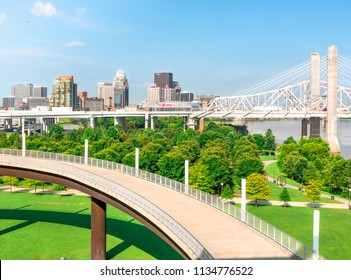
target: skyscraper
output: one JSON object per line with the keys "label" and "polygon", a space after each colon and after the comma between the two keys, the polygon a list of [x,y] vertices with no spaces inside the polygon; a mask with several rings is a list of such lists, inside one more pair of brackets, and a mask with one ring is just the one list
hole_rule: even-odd
{"label": "skyscraper", "polygon": [[114,93],[114,103],[113,103],[115,108],[124,108],[124,107],[129,105],[129,86],[127,78],[125,72],[120,69],[121,70],[118,70],[115,77],[113,81]]}
{"label": "skyscraper", "polygon": [[29,83],[25,83],[21,84],[11,85],[11,97],[14,97],[15,103],[22,103],[24,98],[33,96],[33,84]]}
{"label": "skyscraper", "polygon": [[74,81],[74,77],[72,76],[58,76],[60,77],[56,78],[56,82],[54,86],[53,85],[53,90],[52,95],[50,99],[50,107],[70,107],[74,110],[78,109],[77,106],[77,85]]}
{"label": "skyscraper", "polygon": [[47,97],[47,87],[41,86],[34,86],[33,97]]}
{"label": "skyscraper", "polygon": [[104,99],[104,109],[110,110],[113,108],[123,108],[129,105],[129,87],[128,80],[124,71],[122,70],[118,70],[113,80],[113,83],[105,82],[98,82],[98,98]]}
{"label": "skyscraper", "polygon": [[154,84],[159,87],[161,88],[165,88],[167,86],[171,88],[175,87],[174,86],[173,81],[173,73],[163,72],[161,73],[155,73],[154,76]]}

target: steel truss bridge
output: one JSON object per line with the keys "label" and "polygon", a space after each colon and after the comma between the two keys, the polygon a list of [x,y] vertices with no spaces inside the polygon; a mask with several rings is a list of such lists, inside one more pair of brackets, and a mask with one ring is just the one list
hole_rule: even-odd
{"label": "steel truss bridge", "polygon": [[[311,82],[310,75],[311,61],[308,61],[246,90],[229,97],[218,97],[212,100],[204,112],[196,114],[196,117],[211,117],[240,119],[251,118],[257,118],[261,119],[270,118],[284,119],[291,118],[326,117],[327,109],[327,56],[321,57],[320,94],[317,100],[311,100]],[[338,62],[337,112],[338,118],[351,118],[351,60],[339,55]],[[317,110],[311,110],[311,101],[318,102],[319,105]]]}

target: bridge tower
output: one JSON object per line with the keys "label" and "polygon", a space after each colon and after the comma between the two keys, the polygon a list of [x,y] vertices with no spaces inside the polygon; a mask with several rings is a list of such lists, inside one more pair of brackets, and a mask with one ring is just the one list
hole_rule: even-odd
{"label": "bridge tower", "polygon": [[337,135],[337,75],[337,47],[334,45],[328,48],[328,66],[327,73],[327,140],[330,146],[330,152],[336,154],[340,154],[340,147]]}
{"label": "bridge tower", "polygon": [[[310,78],[311,82],[310,103],[310,110],[315,112],[316,111],[320,111],[320,57],[319,53],[315,52],[314,51],[311,55],[311,59]],[[310,138],[320,138],[320,123],[321,121],[319,117],[311,117],[310,120]]]}

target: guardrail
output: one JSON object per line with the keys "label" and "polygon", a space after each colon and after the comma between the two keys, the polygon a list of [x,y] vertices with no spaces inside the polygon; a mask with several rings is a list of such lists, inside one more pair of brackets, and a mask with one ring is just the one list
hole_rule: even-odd
{"label": "guardrail", "polygon": [[[322,260],[325,258],[316,253],[310,248],[299,241],[251,213],[242,211],[242,209],[229,202],[224,202],[218,197],[202,191],[169,178],[121,164],[109,161],[92,158],[88,158],[87,164],[93,166],[112,170],[116,170],[122,173],[140,178],[160,185],[189,196],[218,209],[241,221],[250,227],[256,230],[261,234],[272,240],[301,259],[308,260]],[[148,205],[152,215],[159,219],[159,211],[168,217],[162,223],[172,230],[175,225],[182,229],[179,237],[202,259],[214,259],[201,244],[185,229],[155,205]],[[79,164],[85,164],[85,157],[65,154],[59,154],[39,151],[27,150],[26,157],[42,159],[46,159]],[[22,150],[0,149],[0,155],[9,155],[18,157],[22,157]],[[194,248],[190,247],[187,241],[189,239],[195,239],[197,244]],[[140,200],[144,200],[149,202],[137,194],[129,191]],[[168,223],[172,220],[172,224]]]}

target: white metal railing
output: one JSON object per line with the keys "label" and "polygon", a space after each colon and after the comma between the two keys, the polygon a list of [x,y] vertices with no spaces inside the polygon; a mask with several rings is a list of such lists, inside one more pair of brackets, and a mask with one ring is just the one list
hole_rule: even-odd
{"label": "white metal railing", "polygon": [[[299,241],[258,217],[248,212],[244,212],[232,203],[224,202],[218,197],[171,179],[163,176],[121,164],[104,160],[92,158],[88,158],[88,165],[99,167],[111,170],[116,170],[122,173],[137,177],[187,195],[222,211],[251,227],[256,230],[261,234],[269,238],[301,259],[310,260],[320,260],[325,258],[316,253],[310,248]],[[106,179],[101,183],[99,178],[99,184],[118,193],[120,195],[127,198],[138,205],[142,207],[159,220],[168,228],[178,235],[179,238],[185,242],[200,259],[214,259],[209,253],[189,232],[156,206],[137,194],[114,183],[116,186],[111,186],[111,181]],[[84,157],[64,154],[27,150],[26,157],[33,158],[48,159],[58,161],[80,164],[84,164]],[[4,149],[0,149],[0,155],[9,155],[23,158],[21,150]],[[85,178],[89,178],[95,175],[91,173],[89,174],[84,174]],[[83,170],[76,168],[75,174],[80,174]]]}

